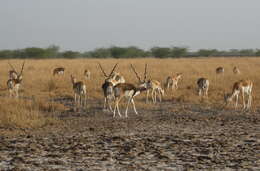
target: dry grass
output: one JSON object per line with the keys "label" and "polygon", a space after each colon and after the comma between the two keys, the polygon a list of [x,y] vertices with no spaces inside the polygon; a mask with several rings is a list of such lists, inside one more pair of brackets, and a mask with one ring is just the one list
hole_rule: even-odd
{"label": "dry grass", "polygon": [[15,99],[2,99],[0,106],[1,110],[0,115],[0,126],[6,128],[35,128],[42,127],[46,125],[54,124],[58,122],[58,120],[53,117],[48,116],[43,114],[40,109],[42,109],[41,103],[37,104],[35,102]]}
{"label": "dry grass", "polygon": [[[126,78],[127,82],[136,83],[137,81],[129,66],[131,63],[135,65],[138,72],[143,73],[144,69],[144,64],[148,63],[148,77],[161,81],[163,85],[167,76],[179,72],[183,72],[183,78],[179,83],[179,89],[176,91],[168,91],[163,100],[172,101],[178,103],[198,103],[217,106],[223,104],[223,93],[231,90],[233,83],[238,80],[248,78],[252,80],[254,84],[253,89],[253,108],[260,106],[260,94],[259,90],[260,78],[258,74],[260,71],[260,59],[256,58],[219,58],[176,59],[155,59],[151,58],[147,59],[77,59],[61,59],[39,60],[26,60],[20,96],[25,97],[34,97],[37,99],[48,99],[56,97],[72,97],[72,86],[70,80],[70,74],[72,74],[79,80],[83,80],[87,84],[88,98],[91,99],[102,100],[103,96],[101,88],[104,78],[97,65],[97,61],[102,64],[106,72],[109,72],[115,63],[119,63],[117,70]],[[36,100],[38,105],[37,109],[30,109],[26,102],[20,100],[6,99],[8,93],[6,89],[6,83],[8,76],[9,65],[7,60],[2,60],[0,64],[1,71],[0,76],[0,85],[2,90],[0,93],[1,98],[0,117],[0,125],[4,126],[9,125],[33,127],[37,125],[42,127],[46,122],[47,117],[43,117],[42,113],[66,109],[62,104],[53,104],[43,100]],[[200,100],[196,93],[196,82],[199,77],[205,77],[210,80],[209,99]],[[65,67],[65,76],[53,76],[52,73],[53,68],[62,66]],[[147,108],[153,107],[144,103],[145,96],[141,95],[138,99],[137,106]],[[220,66],[225,67],[225,75],[216,78],[215,69]],[[83,73],[85,69],[91,70],[91,79],[85,81]],[[18,70],[21,66],[22,60],[9,60]],[[238,66],[241,71],[241,75],[234,75],[232,71],[234,66]]]}

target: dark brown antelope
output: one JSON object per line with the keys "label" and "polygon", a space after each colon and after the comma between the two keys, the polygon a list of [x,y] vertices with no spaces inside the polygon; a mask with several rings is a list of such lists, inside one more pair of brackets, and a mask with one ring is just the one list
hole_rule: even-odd
{"label": "dark brown antelope", "polygon": [[[215,79],[215,83],[217,83],[217,77],[219,76],[224,76],[224,68],[222,67],[218,67],[217,69],[216,67],[215,73],[216,71]],[[223,78],[224,78],[225,77],[223,77]]]}
{"label": "dark brown antelope", "polygon": [[122,116],[120,112],[119,105],[120,102],[123,97],[126,97],[128,101],[127,104],[127,106],[125,112],[125,117],[128,117],[128,109],[130,102],[132,103],[135,114],[139,114],[138,113],[136,109],[134,101],[134,97],[138,95],[142,92],[146,90],[146,88],[144,87],[140,87],[138,88],[133,85],[134,84],[126,83],[120,83],[113,87],[115,102],[114,113],[113,117],[115,117],[116,113],[116,109],[120,117]]}
{"label": "dark brown antelope", "polygon": [[205,78],[200,78],[197,80],[198,92],[199,96],[208,96],[209,82],[209,80]]}
{"label": "dark brown antelope", "polygon": [[103,110],[107,110],[107,105],[109,106],[109,110],[112,111],[111,103],[110,103],[114,98],[113,87],[118,84],[120,83],[124,83],[125,81],[124,77],[120,75],[114,76],[114,72],[118,64],[115,64],[111,71],[109,75],[108,76],[102,67],[100,63],[98,63],[99,67],[103,74],[105,78],[105,80],[103,84],[102,83],[102,88],[104,95],[104,105]]}
{"label": "dark brown antelope", "polygon": [[224,68],[223,67],[220,67],[216,68],[216,74],[224,74]]}

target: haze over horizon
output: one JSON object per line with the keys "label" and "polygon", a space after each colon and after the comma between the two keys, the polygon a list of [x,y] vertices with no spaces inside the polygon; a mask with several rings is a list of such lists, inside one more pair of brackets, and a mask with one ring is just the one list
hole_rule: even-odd
{"label": "haze over horizon", "polygon": [[260,17],[260,0],[254,0],[247,1],[243,0],[220,0],[216,1],[200,0],[193,1],[183,0],[166,0],[162,1],[154,0],[108,0],[104,1],[92,0],[76,0],[72,1],[68,0],[48,0],[42,1],[26,0],[20,1],[0,1],[0,18],[1,22],[0,33],[0,49],[19,49],[29,47],[47,47],[54,44],[60,46],[62,50],[69,50],[86,51],[101,47],[120,46],[135,46],[146,49],[156,46],[186,46],[193,50],[204,48],[213,49],[233,49],[260,48],[260,22],[258,21]]}

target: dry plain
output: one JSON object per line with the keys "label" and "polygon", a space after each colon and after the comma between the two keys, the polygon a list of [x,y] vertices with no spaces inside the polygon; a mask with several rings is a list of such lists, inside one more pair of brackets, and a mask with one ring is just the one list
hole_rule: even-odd
{"label": "dry plain", "polygon": [[[152,58],[132,59],[60,59],[38,60],[26,60],[25,65],[19,99],[9,98],[6,83],[10,67],[7,60],[1,60],[0,67],[0,170],[20,169],[29,170],[137,170],[225,170],[256,170],[260,168],[260,137],[259,133],[260,109],[260,58],[229,58],[219,57],[217,58],[206,58],[156,59]],[[179,72],[183,73],[183,78],[179,81],[179,90],[167,91],[160,104],[145,103],[145,93],[137,97],[135,101],[139,115],[135,115],[131,107],[127,118],[112,117],[112,113],[102,111],[103,103],[103,94],[101,88],[104,78],[98,67],[97,62],[101,63],[106,72],[110,71],[115,63],[120,64],[116,70],[124,76],[127,82],[137,84],[137,80],[134,74],[130,69],[130,63],[136,66],[136,70],[142,75],[144,71],[144,64],[148,63],[148,77],[159,81],[164,85],[166,77]],[[252,108],[248,111],[241,111],[241,106],[236,110],[231,106],[222,109],[224,93],[231,92],[233,83],[241,79],[249,79],[253,81],[253,101]],[[83,80],[87,87],[87,108],[73,112],[73,93],[70,78],[71,73],[79,80]],[[201,77],[206,77],[210,80],[209,97],[203,99],[198,96],[196,90],[196,80]],[[65,67],[65,76],[52,76],[52,69],[61,66]],[[23,60],[9,60],[17,70],[20,70]],[[215,69],[222,65],[225,69],[225,74],[216,76]],[[91,80],[85,80],[83,75],[84,69],[89,69],[91,73]],[[235,75],[232,70],[234,66],[238,66],[241,71],[240,75]],[[121,113],[125,108],[125,103],[121,104]]]}

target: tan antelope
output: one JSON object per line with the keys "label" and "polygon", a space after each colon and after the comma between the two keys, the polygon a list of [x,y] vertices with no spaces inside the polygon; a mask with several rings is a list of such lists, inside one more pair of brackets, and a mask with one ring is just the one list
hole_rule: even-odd
{"label": "tan antelope", "polygon": [[[19,74],[17,74],[17,77],[13,77],[11,78],[7,81],[7,85],[9,92],[10,97],[14,96],[14,94],[17,99],[19,96],[19,90],[22,80],[22,75],[24,67],[25,61],[24,61],[22,65],[22,66],[21,70]],[[17,73],[15,70],[14,71]]]}
{"label": "tan antelope", "polygon": [[[242,80],[235,82],[233,85],[232,93],[224,94],[224,100],[227,106],[229,102],[232,102],[234,97],[235,97],[236,102],[235,103],[235,109],[237,108],[239,95],[241,92],[242,97],[243,107],[243,109],[249,109],[251,107],[252,101],[252,89],[253,85],[252,81],[248,80]],[[248,97],[248,100],[247,105],[245,102],[245,93]]]}
{"label": "tan antelope", "polygon": [[178,89],[178,82],[182,77],[182,73],[177,73],[176,75],[172,76],[168,76],[166,80],[165,88],[168,89],[171,87],[172,91],[174,89]]}
{"label": "tan antelope", "polygon": [[18,75],[17,71],[15,69],[11,64],[9,61],[8,63],[12,69],[13,70],[9,70],[9,79],[17,79]]}
{"label": "tan antelope", "polygon": [[89,80],[91,75],[91,73],[87,68],[84,72],[84,76],[86,80]]}
{"label": "tan antelope", "polygon": [[142,81],[141,78],[136,71],[133,65],[131,63],[131,68],[132,70],[135,74],[138,80],[139,87],[142,87],[146,88],[147,91],[146,96],[146,103],[150,102],[149,101],[149,94],[151,89],[151,92],[153,103],[156,103],[157,93],[158,91],[160,101],[162,101],[162,96],[164,96],[164,91],[162,87],[160,82],[156,80],[150,80],[152,79],[147,80],[147,64],[145,64],[144,78]]}
{"label": "tan antelope", "polygon": [[118,74],[115,77],[114,71],[116,68],[118,64],[115,64],[109,75],[108,76],[102,67],[100,63],[98,63],[99,67],[103,74],[105,78],[105,80],[103,84],[102,83],[102,88],[104,95],[104,105],[103,110],[107,110],[107,105],[109,106],[109,110],[112,111],[111,103],[110,103],[114,98],[113,87],[118,84],[120,83],[124,83],[125,81],[124,77]]}
{"label": "tan antelope", "polygon": [[86,106],[86,86],[82,81],[78,81],[77,83],[76,78],[71,75],[71,81],[73,86],[74,96],[74,102],[75,106],[84,106],[82,107]]}
{"label": "tan antelope", "polygon": [[240,74],[240,72],[239,68],[235,66],[233,69],[233,73],[236,74]]}
{"label": "tan antelope", "polygon": [[64,75],[65,71],[65,68],[61,67],[57,67],[59,68],[55,68],[53,71],[53,76],[58,75]]}
{"label": "tan antelope", "polygon": [[199,96],[208,96],[209,82],[209,80],[205,78],[200,78],[197,80],[198,92]]}
{"label": "tan antelope", "polygon": [[[157,91],[159,95],[159,101],[162,102],[162,97],[163,97],[165,92],[164,91],[162,88],[161,83],[159,81],[155,80],[148,80],[148,87],[152,90],[151,94],[153,103],[156,103],[157,101]],[[149,97],[149,89],[147,89],[147,93]]]}
{"label": "tan antelope", "polygon": [[138,113],[136,109],[134,101],[134,97],[140,94],[141,92],[146,90],[146,88],[144,87],[140,87],[138,88],[133,85],[134,84],[126,83],[120,83],[115,86],[114,87],[113,92],[114,90],[115,102],[114,113],[113,117],[115,117],[116,113],[116,109],[120,117],[122,116],[120,112],[119,105],[120,102],[123,97],[126,97],[128,100],[125,113],[125,117],[128,117],[128,109],[130,101],[132,103],[135,114],[139,114]]}

